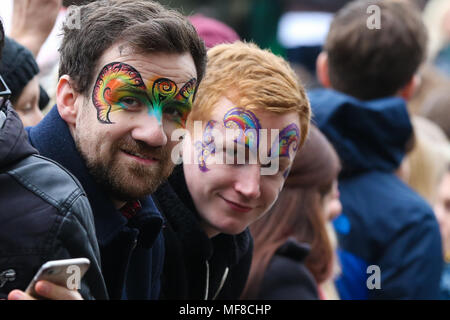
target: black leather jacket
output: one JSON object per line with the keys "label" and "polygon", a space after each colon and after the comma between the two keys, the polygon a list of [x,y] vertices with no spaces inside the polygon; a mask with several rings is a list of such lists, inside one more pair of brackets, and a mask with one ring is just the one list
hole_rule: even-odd
{"label": "black leather jacket", "polygon": [[86,196],[78,181],[64,168],[52,161],[38,155],[36,150],[29,144],[21,122],[14,110],[9,106],[5,111],[1,111],[3,120],[0,124],[0,298],[5,298],[12,289],[25,289],[41,265],[47,261],[52,260],[85,257],[90,260],[91,265],[81,284],[80,292],[85,299],[107,299],[107,293],[101,270],[99,249],[96,238],[92,212]]}

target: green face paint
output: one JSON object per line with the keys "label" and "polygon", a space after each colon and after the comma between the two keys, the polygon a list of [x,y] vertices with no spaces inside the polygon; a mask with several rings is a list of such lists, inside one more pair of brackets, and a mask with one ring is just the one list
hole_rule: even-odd
{"label": "green face paint", "polygon": [[[271,158],[278,157],[286,157],[290,158],[290,152],[291,148],[295,155],[297,150],[300,137],[300,131],[297,125],[293,123],[291,124],[282,129],[282,130],[279,134],[279,138],[278,149],[273,145],[271,149],[270,154]],[[286,179],[290,170],[290,166],[284,171],[283,176]]]}
{"label": "green face paint", "polygon": [[185,83],[183,87],[179,90],[175,82],[166,78],[158,78],[145,84],[139,72],[131,66],[125,63],[118,62],[114,62],[104,66],[98,76],[94,86],[92,97],[93,103],[97,111],[97,118],[102,123],[110,124],[114,123],[110,120],[110,114],[115,111],[126,110],[137,111],[141,108],[147,108],[150,115],[155,117],[161,126],[163,114],[165,114],[180,127],[185,127],[186,120],[192,108],[192,100],[195,89],[196,79],[194,78]]}

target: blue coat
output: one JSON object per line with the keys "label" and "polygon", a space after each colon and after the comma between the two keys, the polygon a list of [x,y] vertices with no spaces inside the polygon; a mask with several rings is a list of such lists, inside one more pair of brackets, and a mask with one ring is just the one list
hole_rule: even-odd
{"label": "blue coat", "polygon": [[108,195],[89,173],[83,160],[76,148],[72,136],[66,123],[60,116],[55,106],[37,126],[27,128],[30,142],[42,155],[59,163],[69,170],[80,182],[87,195],[93,211],[97,239],[100,248],[102,272],[105,279],[110,299],[155,299],[159,298],[160,284],[164,255],[164,244],[161,231],[162,223],[162,217],[153,200],[150,196],[140,200],[142,208],[137,215],[128,221],[114,206]]}
{"label": "blue coat", "polygon": [[[424,200],[397,177],[394,173],[404,157],[406,146],[412,134],[412,127],[404,99],[392,97],[369,101],[362,101],[332,90],[318,89],[309,94],[314,116],[313,120],[332,143],[340,157],[343,169],[339,181],[339,188],[344,212],[334,222],[339,242],[339,255],[343,273],[336,283],[341,299],[437,299],[439,295],[439,282],[443,264],[441,241],[438,224],[432,210]],[[367,267],[372,265],[379,267],[379,273]],[[380,288],[375,287],[378,274]]]}

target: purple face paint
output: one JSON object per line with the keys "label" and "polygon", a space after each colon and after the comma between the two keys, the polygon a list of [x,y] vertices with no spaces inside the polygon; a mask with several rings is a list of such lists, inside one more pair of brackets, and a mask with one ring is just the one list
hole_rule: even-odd
{"label": "purple face paint", "polygon": [[214,138],[212,134],[213,127],[218,121],[210,120],[207,124],[203,133],[203,137],[202,141],[196,141],[195,147],[197,151],[199,164],[199,168],[202,172],[206,172],[210,170],[206,166],[207,159],[210,155],[215,153],[215,147]]}

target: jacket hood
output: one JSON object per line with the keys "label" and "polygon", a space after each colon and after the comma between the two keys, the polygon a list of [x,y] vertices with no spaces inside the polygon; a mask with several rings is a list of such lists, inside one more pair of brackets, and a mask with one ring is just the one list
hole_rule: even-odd
{"label": "jacket hood", "polygon": [[27,136],[22,123],[17,113],[13,110],[11,106],[8,106],[6,110],[6,118],[0,128],[0,168],[3,168],[23,159],[28,156],[38,152],[29,144]]}
{"label": "jacket hood", "polygon": [[405,154],[407,146],[411,139],[413,131],[406,105],[405,99],[395,97],[391,97],[368,101],[362,101],[339,92],[327,89],[316,89],[308,93],[314,116],[313,120],[334,146],[340,158],[342,165],[342,175],[345,176],[371,170],[378,170],[386,172],[391,172],[398,168]]}

